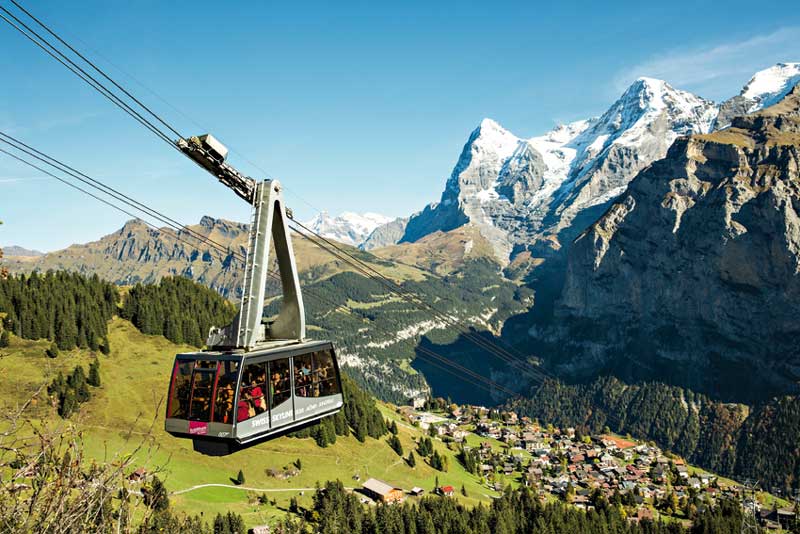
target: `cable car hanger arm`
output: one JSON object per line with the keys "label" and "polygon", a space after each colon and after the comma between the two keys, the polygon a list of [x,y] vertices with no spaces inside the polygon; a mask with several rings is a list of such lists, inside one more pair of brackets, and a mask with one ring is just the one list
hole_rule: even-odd
{"label": "cable car hanger arm", "polygon": [[[250,227],[240,309],[233,322],[224,328],[212,328],[208,336],[207,344],[210,348],[230,350],[234,349],[253,350],[266,343],[278,341],[301,342],[305,339],[305,322],[304,307],[288,224],[291,214],[284,206],[281,184],[276,180],[257,181],[244,175],[225,161],[228,151],[225,146],[209,134],[177,140],[176,144],[181,151],[254,207]],[[281,282],[283,297],[280,311],[276,319],[268,324],[262,324],[263,306],[266,290],[266,279],[269,273],[269,259],[270,243],[274,246]]]}
{"label": "cable car hanger arm", "polygon": [[257,180],[244,175],[232,166],[225,162],[229,150],[209,133],[201,136],[192,136],[187,139],[180,138],[174,143],[182,152],[204,169],[213,175],[222,183],[231,189],[241,198],[252,205],[254,201]]}

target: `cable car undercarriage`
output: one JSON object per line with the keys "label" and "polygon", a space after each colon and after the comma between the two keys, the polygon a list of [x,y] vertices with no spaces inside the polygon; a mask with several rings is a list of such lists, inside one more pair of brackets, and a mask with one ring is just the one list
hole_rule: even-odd
{"label": "cable car undercarriage", "polygon": [[[225,162],[227,149],[210,135],[177,140],[177,146],[188,156],[253,206],[240,310],[231,324],[223,328],[212,328],[207,341],[208,350],[176,355],[168,396],[165,430],[174,436],[192,439],[195,451],[212,455],[227,455],[245,446],[270,439],[308,425],[341,410],[343,401],[339,371],[334,348],[330,341],[306,341],[304,308],[280,183],[274,180],[257,181],[243,175]],[[266,323],[262,320],[271,241],[275,249],[283,296],[280,312],[274,321]]]}

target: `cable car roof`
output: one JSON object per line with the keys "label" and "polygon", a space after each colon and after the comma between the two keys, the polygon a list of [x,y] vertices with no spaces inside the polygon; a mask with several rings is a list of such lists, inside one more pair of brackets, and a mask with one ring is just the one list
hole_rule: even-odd
{"label": "cable car roof", "polygon": [[332,347],[332,342],[325,340],[300,342],[296,341],[275,341],[262,344],[254,350],[247,352],[241,350],[221,351],[202,351],[187,353],[180,353],[175,357],[185,359],[206,360],[210,359],[217,360],[235,360],[248,359],[265,356],[270,357],[284,357],[293,356],[306,353],[315,350],[323,349]]}

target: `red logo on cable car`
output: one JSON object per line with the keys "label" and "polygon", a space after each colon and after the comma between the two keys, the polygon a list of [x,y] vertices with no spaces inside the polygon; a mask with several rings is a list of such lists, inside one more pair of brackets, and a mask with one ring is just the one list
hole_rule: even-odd
{"label": "red logo on cable car", "polygon": [[206,435],[208,432],[208,423],[205,422],[189,421],[189,434],[198,435]]}

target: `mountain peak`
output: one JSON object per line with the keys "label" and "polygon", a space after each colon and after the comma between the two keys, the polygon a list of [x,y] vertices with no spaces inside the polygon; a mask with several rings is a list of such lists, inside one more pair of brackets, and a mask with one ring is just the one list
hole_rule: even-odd
{"label": "mountain peak", "polygon": [[493,130],[506,131],[498,122],[492,119],[487,117],[482,119],[478,127],[478,130]]}
{"label": "mountain peak", "polygon": [[199,225],[203,227],[208,228],[210,229],[214,227],[218,220],[208,215],[204,215],[199,222]]}
{"label": "mountain peak", "polygon": [[742,89],[741,96],[754,102],[749,111],[767,107],[781,100],[796,85],[800,82],[800,63],[778,63],[768,68],[757,72]]}
{"label": "mountain peak", "polygon": [[143,229],[147,229],[149,227],[140,219],[137,218],[126,221],[125,223],[119,231],[119,233],[123,234],[127,234],[131,233],[136,232]]}
{"label": "mountain peak", "polygon": [[344,212],[335,217],[331,217],[327,211],[322,211],[312,219],[304,224],[325,237],[353,246],[361,245],[373,232],[377,228],[392,221],[391,217],[369,212],[361,214],[353,212]]}

